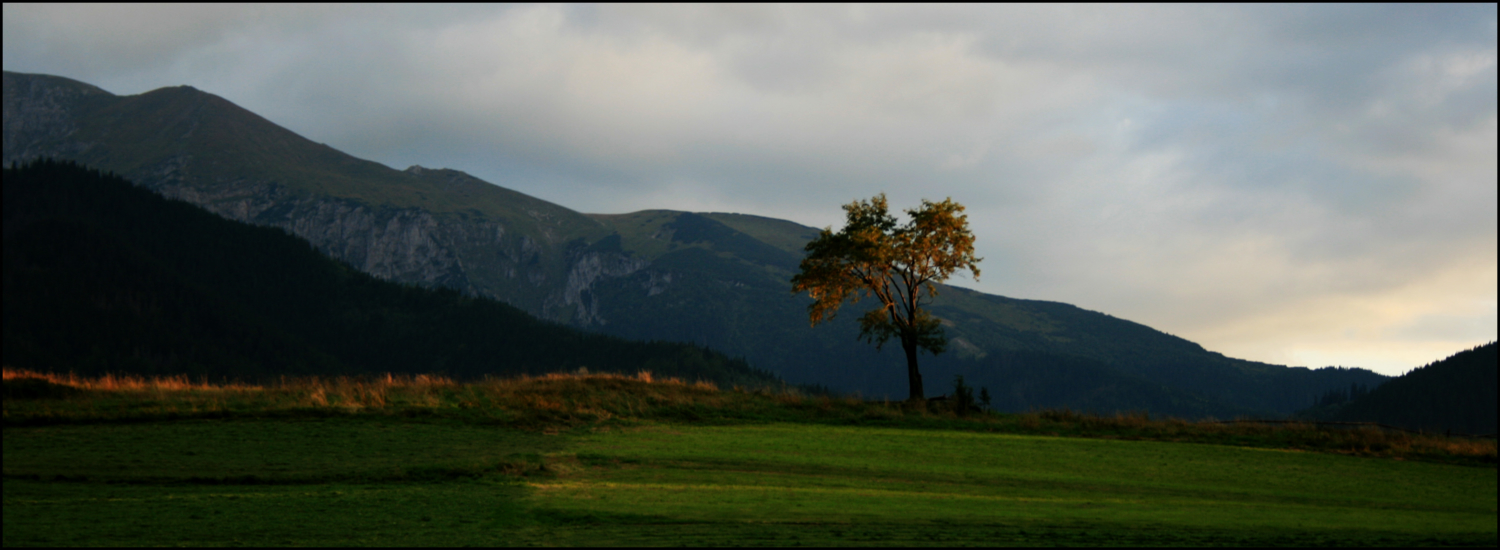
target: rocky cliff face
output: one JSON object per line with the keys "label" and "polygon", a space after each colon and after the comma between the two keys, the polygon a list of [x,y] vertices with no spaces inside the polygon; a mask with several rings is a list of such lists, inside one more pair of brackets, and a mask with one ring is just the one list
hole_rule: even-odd
{"label": "rocky cliff face", "polygon": [[[522,235],[498,220],[437,215],[418,208],[375,207],[351,200],[294,193],[274,184],[251,182],[220,184],[207,189],[189,184],[174,172],[158,172],[143,183],[166,196],[197,204],[226,218],[280,228],[308,240],[320,250],[360,270],[386,280],[451,288],[470,294],[501,299],[542,317],[586,327],[607,324],[592,289],[603,280],[628,276],[648,267],[650,262],[615,251],[567,250],[552,234]],[[642,293],[659,293],[670,281],[670,274],[652,275],[653,285]]]}
{"label": "rocky cliff face", "polygon": [[[473,213],[435,212],[426,208],[385,204],[309,191],[319,182],[278,181],[274,178],[215,172],[216,161],[193,155],[197,117],[210,116],[197,90],[179,91],[185,99],[180,109],[167,108],[174,128],[187,128],[166,145],[167,152],[147,162],[117,154],[134,144],[112,142],[108,137],[122,132],[79,131],[83,121],[98,122],[100,111],[111,110],[111,125],[133,125],[136,132],[161,119],[162,105],[152,104],[153,116],[132,118],[124,99],[95,87],[63,78],[4,73],[4,163],[46,157],[69,159],[97,168],[114,171],[165,196],[196,204],[230,219],[284,229],[307,240],[327,254],[382,279],[427,286],[441,286],[505,301],[541,317],[582,326],[605,325],[593,290],[600,281],[631,275],[650,263],[616,250],[593,250],[568,233],[566,209],[532,199],[511,217]],[[456,171],[411,167],[404,172],[378,167],[381,180],[396,178],[454,186],[468,185],[480,195],[493,186]],[[251,115],[241,132],[276,137],[283,148],[323,148],[299,137],[289,141],[284,130]],[[641,292],[660,292],[670,277],[652,277],[662,282]],[[371,169],[366,165],[364,174],[335,174],[331,176],[360,178]]]}
{"label": "rocky cliff face", "polygon": [[187,184],[180,178],[164,176],[142,183],[168,197],[196,204],[227,218],[254,224],[278,227],[306,239],[319,249],[365,272],[383,279],[433,286],[446,286],[474,294],[483,293],[469,282],[449,242],[460,239],[485,241],[478,245],[500,246],[505,229],[496,223],[485,227],[468,227],[463,224],[441,223],[430,213],[416,209],[373,208],[355,201],[299,195],[273,184],[250,182],[234,182],[205,189]]}
{"label": "rocky cliff face", "polygon": [[40,75],[16,75],[6,72],[3,83],[3,157],[5,163],[28,160],[44,156],[69,157],[86,151],[91,145],[72,139],[78,128],[74,107],[90,99],[113,97],[110,93],[93,86],[63,78]]}
{"label": "rocky cliff face", "polygon": [[612,252],[587,252],[570,259],[571,268],[569,269],[566,282],[559,297],[549,300],[547,309],[574,308],[573,319],[575,324],[582,326],[603,325],[609,322],[599,314],[599,302],[593,291],[596,284],[602,280],[629,276],[650,265],[647,261]]}

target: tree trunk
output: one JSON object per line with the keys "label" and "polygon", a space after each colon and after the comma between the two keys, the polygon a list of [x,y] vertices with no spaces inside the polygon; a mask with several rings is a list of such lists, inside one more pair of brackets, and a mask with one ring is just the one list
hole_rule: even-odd
{"label": "tree trunk", "polygon": [[925,399],[925,394],[921,377],[918,367],[918,348],[915,339],[902,338],[902,343],[908,365],[909,387],[910,391],[909,396],[909,401],[915,401]]}

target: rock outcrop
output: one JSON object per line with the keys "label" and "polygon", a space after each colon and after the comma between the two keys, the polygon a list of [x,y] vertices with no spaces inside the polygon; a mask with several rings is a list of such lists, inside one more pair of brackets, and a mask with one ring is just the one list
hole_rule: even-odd
{"label": "rock outcrop", "polygon": [[86,151],[92,145],[72,139],[78,129],[75,106],[90,99],[112,97],[108,92],[93,86],[65,78],[42,75],[18,75],[6,72],[3,83],[3,158],[6,163],[28,160],[45,156],[70,157]]}

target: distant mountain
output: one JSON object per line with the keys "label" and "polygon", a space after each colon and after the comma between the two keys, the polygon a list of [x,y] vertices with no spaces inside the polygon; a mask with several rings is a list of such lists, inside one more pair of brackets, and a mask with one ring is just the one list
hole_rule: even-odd
{"label": "distant mountain", "polygon": [[320,254],[304,240],[278,230],[227,220],[186,203],[169,200],[121,179],[67,163],[38,161],[4,171],[3,353],[5,366],[90,375],[107,373],[186,374],[260,381],[279,375],[401,373],[439,373],[463,379],[578,370],[632,374],[647,369],[659,376],[715,381],[726,387],[779,385],[781,381],[738,360],[688,344],[634,342],[541,321],[516,308],[490,299],[466,297],[450,289],[426,289],[376,279]]}
{"label": "distant mountain", "polygon": [[[653,210],[617,215],[586,215],[453,171],[415,167],[398,171],[316,144],[217,97],[188,87],[165,88],[134,96],[116,96],[89,85],[58,77],[5,72],[4,77],[4,163],[54,156],[110,170],[170,197],[181,198],[232,219],[281,228],[308,239],[316,248],[380,278],[499,299],[546,319],[632,339],[684,341],[721,350],[796,383],[812,383],[872,397],[905,396],[904,366],[898,352],[879,352],[858,340],[854,310],[817,329],[808,327],[805,296],[791,295],[789,280],[816,229],[783,220],[740,214]],[[1387,378],[1362,369],[1304,369],[1232,359],[1140,324],[1056,302],[1014,299],[945,286],[932,309],[943,321],[952,345],[947,355],[921,358],[927,387],[937,395],[960,373],[974,386],[986,386],[1010,408],[1063,406],[1104,411],[1139,410],[1188,416],[1284,415],[1306,406],[1317,395],[1353,384],[1377,386]]]}
{"label": "distant mountain", "polygon": [[1457,353],[1447,358],[1413,370],[1345,403],[1311,409],[1302,413],[1303,417],[1328,420],[1375,422],[1416,430],[1447,431],[1476,435],[1497,433],[1497,427],[1497,374],[1500,370],[1500,361],[1495,341],[1485,345]]}

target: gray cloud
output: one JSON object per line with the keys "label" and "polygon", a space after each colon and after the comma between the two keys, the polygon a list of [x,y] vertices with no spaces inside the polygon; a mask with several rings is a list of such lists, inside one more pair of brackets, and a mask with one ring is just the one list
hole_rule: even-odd
{"label": "gray cloud", "polygon": [[181,83],[212,91],[313,139],[392,166],[448,166],[579,210],[605,212],[651,208],[740,211],[787,218],[818,226],[839,224],[839,205],[885,191],[896,205],[949,196],[967,205],[986,263],[979,289],[1004,295],[1065,301],[1143,322],[1228,354],[1278,363],[1364,365],[1394,373],[1496,337],[1496,10],[1493,5],[1313,6],[376,6],[74,6],[6,4],[4,8],[5,69],[63,75],[126,94]]}

